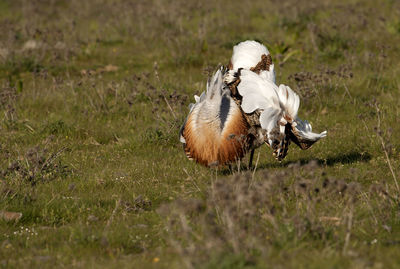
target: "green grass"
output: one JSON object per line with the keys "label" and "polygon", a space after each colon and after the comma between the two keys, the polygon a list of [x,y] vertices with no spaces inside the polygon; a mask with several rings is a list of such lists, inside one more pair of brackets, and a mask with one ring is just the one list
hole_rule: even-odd
{"label": "green grass", "polygon": [[[400,221],[399,192],[394,181],[400,181],[400,58],[399,3],[395,1],[332,1],[250,1],[242,4],[207,1],[112,1],[0,1],[0,155],[0,211],[23,213],[18,221],[0,219],[0,268],[52,268],[56,267],[113,268],[399,268]],[[269,149],[262,147],[256,151],[257,169],[254,174],[244,170],[232,173],[226,169],[212,170],[187,160],[178,139],[178,131],[188,112],[188,104],[204,90],[208,76],[220,64],[228,64],[234,44],[247,39],[255,39],[267,45],[272,53],[278,82],[287,84],[301,95],[300,117],[308,119],[316,131],[328,130],[328,136],[305,152],[291,145],[287,158],[281,163],[275,162]]]}

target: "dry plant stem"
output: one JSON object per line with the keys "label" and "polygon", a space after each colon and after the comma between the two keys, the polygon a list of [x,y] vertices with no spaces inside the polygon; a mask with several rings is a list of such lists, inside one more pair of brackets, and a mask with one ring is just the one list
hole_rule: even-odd
{"label": "dry plant stem", "polygon": [[377,104],[375,104],[376,110],[377,110],[378,124],[377,133],[381,143],[382,148],[385,154],[386,160],[390,170],[395,183],[398,194],[400,194],[400,190],[395,173],[391,164],[391,163],[388,152],[387,152],[385,143],[383,138],[381,134],[381,130],[380,126],[381,126],[380,112],[379,108]]}
{"label": "dry plant stem", "polygon": [[121,199],[118,199],[116,202],[115,208],[113,209],[112,214],[111,214],[109,219],[108,220],[104,229],[104,233],[107,230],[112,222],[116,212],[120,205],[121,201]]}
{"label": "dry plant stem", "polygon": [[344,245],[342,254],[345,255],[346,255],[347,250],[350,240],[351,235],[351,231],[353,220],[353,214],[354,206],[355,205],[351,204],[350,213],[349,211],[347,222],[347,228]]}
{"label": "dry plant stem", "polygon": [[356,104],[356,99],[352,97],[348,88],[346,84],[344,83],[343,82],[344,89],[345,87],[346,92],[354,105]]}
{"label": "dry plant stem", "polygon": [[191,175],[190,177],[190,175],[184,167],[183,170],[188,176],[188,178],[200,193],[203,193],[199,187],[196,182],[193,178]]}
{"label": "dry plant stem", "polygon": [[66,148],[67,147],[64,147],[57,152],[53,154],[47,159],[46,160],[43,164],[40,170],[40,171],[44,171],[43,170],[47,164],[49,164],[59,156]]}
{"label": "dry plant stem", "polygon": [[[176,115],[168,101],[164,94],[164,92],[163,94],[162,92],[163,98],[165,101],[173,116],[175,120],[177,119]],[[157,79],[159,86],[161,86],[161,83],[158,72],[158,66],[156,61],[154,65],[154,70],[155,76]]]}
{"label": "dry plant stem", "polygon": [[362,192],[361,195],[363,197],[366,204],[370,210],[372,216],[374,220],[375,224],[379,224],[378,223],[377,219],[374,213],[374,211],[369,201],[369,197],[368,197],[366,192]]}
{"label": "dry plant stem", "polygon": [[225,213],[224,216],[225,224],[228,230],[229,236],[230,234],[230,239],[229,241],[231,242],[233,249],[235,253],[240,253],[239,243],[237,239],[236,234],[234,230],[234,224],[228,213]]}
{"label": "dry plant stem", "polygon": [[[217,173],[218,173],[217,169],[215,169],[215,181],[212,176],[211,179],[211,195],[213,196],[217,195],[215,193],[215,184],[214,186],[216,179],[217,181],[218,177]],[[219,212],[220,212],[218,205],[215,205],[215,211],[217,218],[218,223],[222,223],[222,221],[221,216]]]}
{"label": "dry plant stem", "polygon": [[170,110],[174,118],[174,119],[178,119],[177,118],[173,110],[164,94],[163,93],[163,97],[165,101],[168,106],[168,107]]}
{"label": "dry plant stem", "polygon": [[57,195],[52,195],[52,198],[46,203],[46,207],[57,197],[59,196]]}
{"label": "dry plant stem", "polygon": [[308,27],[311,43],[315,51],[315,52],[319,52],[319,49],[316,43],[314,33],[312,27],[313,29],[313,25],[309,24]]}
{"label": "dry plant stem", "polygon": [[259,163],[260,152],[258,152],[256,163],[254,168],[251,181],[249,185],[249,189],[250,189],[254,180],[256,169],[257,171],[258,161]]}

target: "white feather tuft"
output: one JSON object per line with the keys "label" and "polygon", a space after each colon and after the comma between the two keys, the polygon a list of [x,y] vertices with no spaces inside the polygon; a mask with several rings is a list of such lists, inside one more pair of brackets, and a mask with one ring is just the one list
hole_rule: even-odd
{"label": "white feather tuft", "polygon": [[257,65],[258,62],[260,61],[263,54],[268,55],[269,53],[268,49],[263,45],[255,41],[245,41],[240,43],[233,48],[233,53],[231,61],[233,66],[233,70],[237,70],[240,68],[249,69]]}
{"label": "white feather tuft", "polygon": [[322,138],[326,137],[327,133],[327,131],[322,132],[318,134],[312,132],[312,127],[310,123],[306,120],[304,120],[304,121],[298,118],[295,120],[296,124],[294,127],[298,134],[303,138],[311,141],[315,141],[315,142]]}
{"label": "white feather tuft", "polygon": [[[233,54],[231,60],[233,70],[232,75],[240,69],[240,68],[245,69],[249,69],[256,66],[261,60],[263,54],[268,55],[270,54],[267,48],[263,45],[255,41],[249,40],[240,43],[233,48]],[[274,66],[272,63],[268,71],[264,71],[260,72],[260,76],[271,81],[275,83],[275,79]],[[224,80],[226,80],[229,85],[229,77]],[[231,75],[230,79],[234,79]]]}
{"label": "white feather tuft", "polygon": [[[274,107],[268,107],[263,110],[260,115],[260,120],[261,128],[267,130],[268,134],[276,127],[281,116],[281,110]],[[270,144],[271,146],[271,141]]]}
{"label": "white feather tuft", "polygon": [[258,109],[266,109],[270,107],[274,107],[276,109],[280,109],[279,99],[277,93],[277,86],[269,80],[264,79],[253,72],[249,70],[242,70],[241,72],[240,79],[241,81],[238,87],[239,94],[243,97],[242,102],[242,108],[245,113],[251,113]]}
{"label": "white feather tuft", "polygon": [[180,142],[185,144],[186,142],[185,138],[183,136],[181,132],[180,135]]}
{"label": "white feather tuft", "polygon": [[[223,86],[222,84],[224,83],[223,78],[223,69],[221,68],[216,71],[216,72],[213,76],[213,77],[208,80],[207,87],[207,98],[210,98],[210,96],[217,93],[217,94],[221,94],[222,92]],[[203,99],[199,100],[202,101]]]}
{"label": "white feather tuft", "polygon": [[284,108],[285,112],[287,115],[291,120],[295,120],[296,119],[300,103],[300,100],[298,95],[289,87],[285,85],[281,84],[279,87],[278,92],[279,99],[281,103]]}
{"label": "white feather tuft", "polygon": [[237,77],[235,76],[236,72],[237,71],[231,70],[229,70],[224,76],[224,82],[228,85],[234,82],[235,80],[236,82]]}
{"label": "white feather tuft", "polygon": [[274,64],[271,64],[269,67],[269,71],[265,70],[265,71],[260,72],[259,76],[263,77],[265,79],[273,82],[274,83],[275,83],[275,79]]}

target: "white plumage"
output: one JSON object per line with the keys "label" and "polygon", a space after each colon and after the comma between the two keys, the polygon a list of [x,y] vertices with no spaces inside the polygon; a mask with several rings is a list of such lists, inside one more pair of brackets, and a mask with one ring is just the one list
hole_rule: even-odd
{"label": "white plumage", "polygon": [[[265,143],[271,147],[276,158],[281,161],[286,155],[291,140],[303,149],[309,148],[313,143],[326,136],[326,131],[318,134],[312,132],[312,128],[308,121],[303,121],[297,117],[300,101],[299,96],[289,87],[283,84],[276,86],[275,81],[274,66],[268,50],[265,46],[255,41],[245,41],[233,47],[233,54],[227,71],[222,68],[218,70],[207,85],[207,91],[199,97],[195,96],[196,103],[190,107],[189,117],[181,129],[181,142],[184,143],[185,150],[189,157],[207,165],[211,163],[225,164],[242,157],[244,152],[251,150]],[[237,143],[226,140],[226,136],[230,137],[232,135],[222,132],[228,130],[235,136],[245,136]],[[200,152],[207,150],[207,143],[214,148],[207,154]],[[206,143],[200,147],[196,147],[195,143]],[[190,143],[185,137],[191,137]],[[231,148],[228,155],[226,148]],[[218,146],[214,140],[218,140]],[[220,129],[217,133],[218,125]],[[216,122],[220,124],[211,124]]]}
{"label": "white plumage", "polygon": [[246,41],[240,43],[233,48],[232,63],[233,70],[236,71],[240,68],[249,69],[257,65],[260,60],[262,55],[269,55],[268,49],[263,45],[255,41]]}

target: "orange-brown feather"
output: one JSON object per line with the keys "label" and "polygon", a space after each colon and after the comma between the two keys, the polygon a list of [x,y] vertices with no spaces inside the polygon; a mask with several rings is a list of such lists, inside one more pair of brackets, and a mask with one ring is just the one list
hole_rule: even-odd
{"label": "orange-brown feather", "polygon": [[246,151],[246,139],[249,127],[239,108],[235,107],[229,120],[226,122],[222,132],[220,130],[218,124],[198,122],[196,124],[196,130],[195,127],[193,115],[189,115],[183,134],[186,141],[185,150],[187,156],[206,166],[217,165],[222,165],[236,161],[238,159],[243,157]]}
{"label": "orange-brown feather", "polygon": [[220,148],[220,159],[221,163],[232,162],[243,157],[245,155],[248,144],[247,138],[249,126],[244,118],[242,113],[240,109],[235,109],[230,121],[227,122],[225,127],[221,135],[222,137]]}

